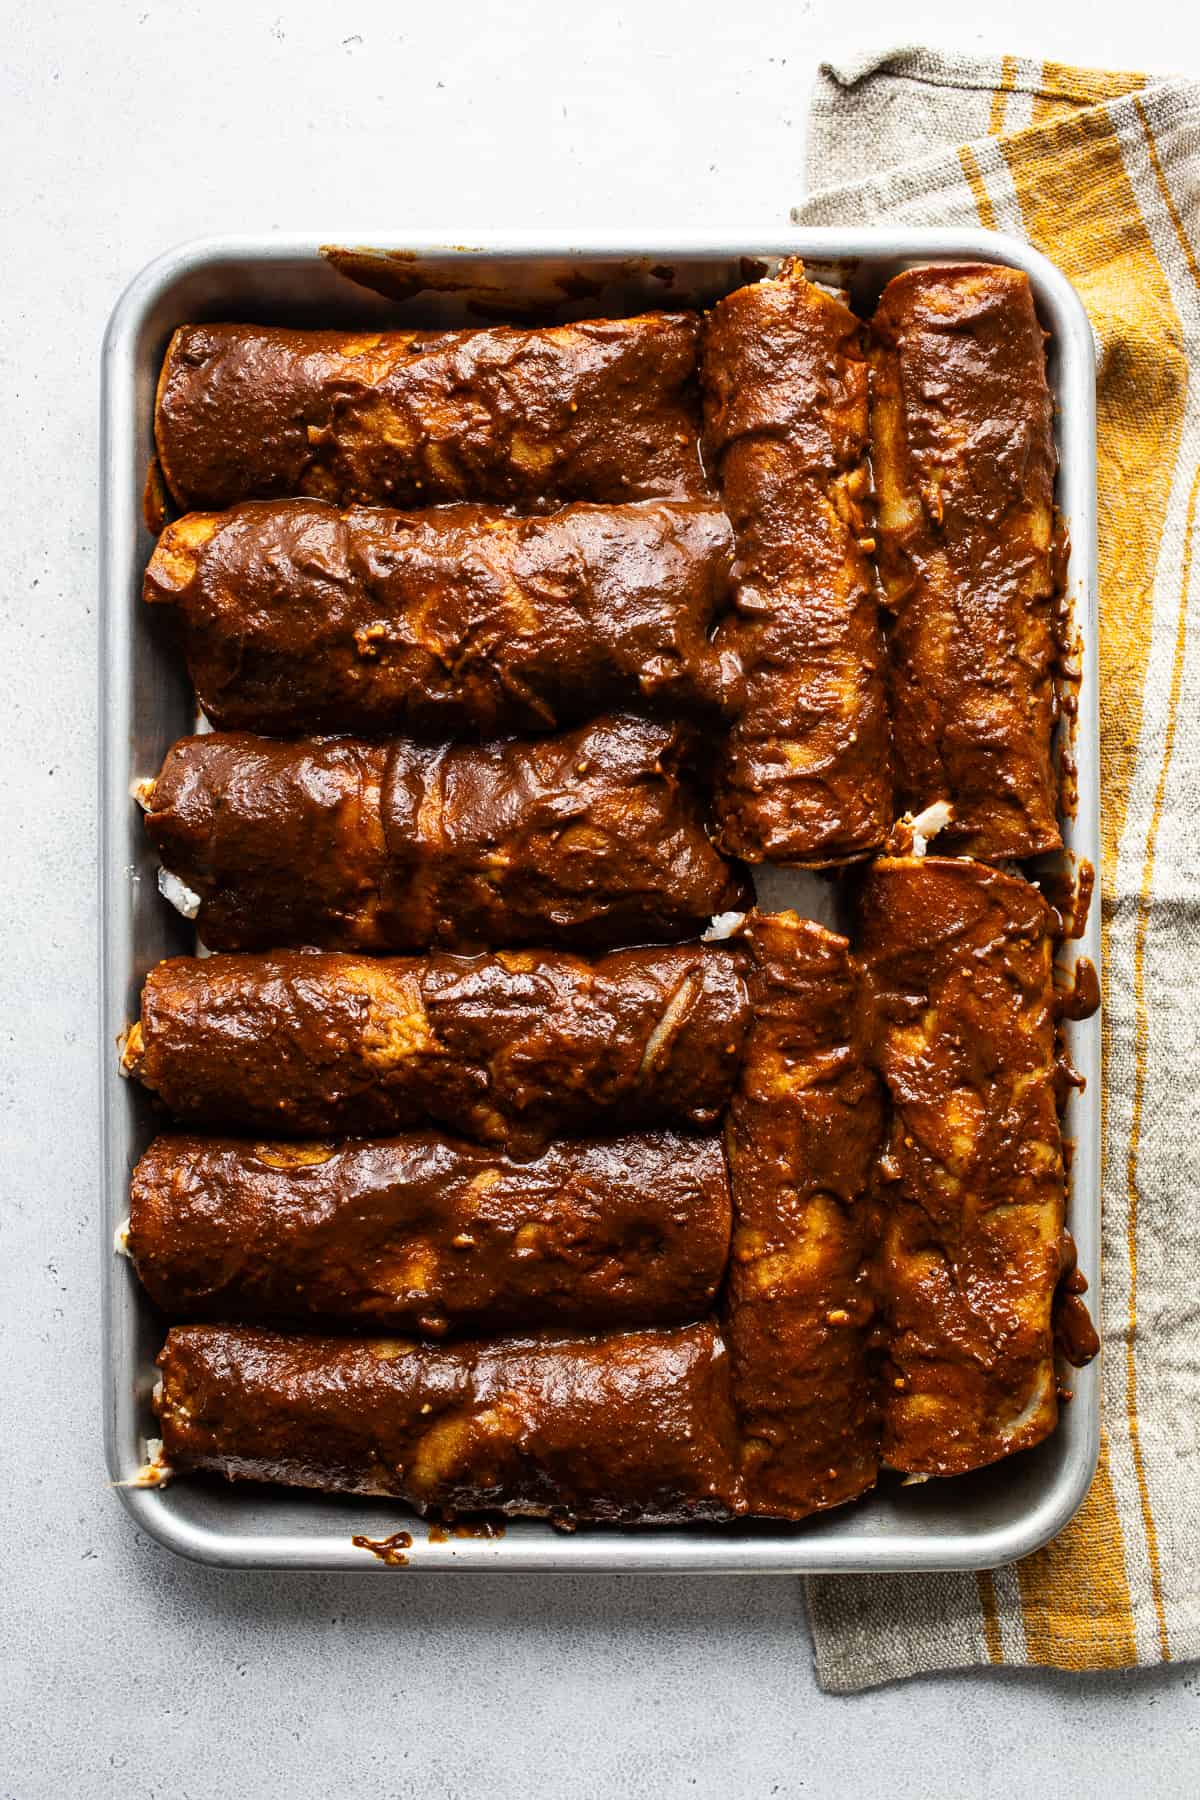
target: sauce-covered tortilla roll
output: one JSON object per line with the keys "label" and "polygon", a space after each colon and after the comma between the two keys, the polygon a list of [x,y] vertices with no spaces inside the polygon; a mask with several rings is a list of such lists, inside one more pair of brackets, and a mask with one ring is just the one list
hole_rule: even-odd
{"label": "sauce-covered tortilla roll", "polygon": [[421,1510],[488,1510],[620,1523],[722,1518],[742,1508],[736,1473],[726,1351],[716,1327],[708,1322],[682,1328],[579,1338],[531,1338],[438,1346],[391,1338],[361,1340],[297,1336],[217,1325],[173,1328],[159,1359],[163,1382],[159,1405],[164,1458],[173,1472],[201,1471],[330,1491],[394,1496]]}
{"label": "sauce-covered tortilla roll", "polygon": [[704,493],[695,386],[699,322],[693,314],[654,314],[533,329],[494,327],[445,332],[300,330],[236,324],[185,324],[171,338],[159,382],[155,426],[159,462],[170,493],[182,509],[222,508],[244,499],[305,495],[335,502],[424,506],[466,498],[499,501],[536,511],[570,500],[623,501],[654,497],[685,498]]}
{"label": "sauce-covered tortilla roll", "polygon": [[716,786],[721,843],[747,861],[823,866],[860,858],[883,843],[892,818],[892,800],[883,650],[866,518],[867,370],[860,323],[842,302],[809,283],[793,262],[777,278],[746,286],[718,302],[709,321],[702,360],[706,440],[736,535],[736,609],[719,628],[717,643],[741,669],[733,722]]}
{"label": "sauce-covered tortilla roll", "polygon": [[149,796],[146,825],[167,869],[198,896],[197,927],[203,943],[215,949],[251,949],[292,944],[381,951],[561,941],[591,947],[692,936],[714,914],[745,904],[748,890],[706,836],[701,805],[680,776],[689,735],[670,723],[619,715],[549,738],[427,747],[407,738],[377,745],[350,739],[287,743],[239,734],[205,734],[174,745]]}
{"label": "sauce-covered tortilla roll", "polygon": [[707,634],[727,595],[733,537],[725,513],[712,502],[651,502],[622,506],[575,505],[549,516],[515,518],[495,508],[466,504],[410,514],[360,507],[341,511],[317,499],[246,503],[223,513],[191,513],[166,528],[149,565],[143,590],[147,602],[176,607],[197,699],[214,726],[283,736],[325,732],[407,732],[424,738],[546,730],[630,701],[690,711],[719,703],[719,658]]}
{"label": "sauce-covered tortilla roll", "polygon": [[884,1460],[897,1469],[931,1475],[959,1474],[1036,1443],[1052,1431],[1057,1412],[1051,1309],[1061,1269],[1065,1184],[1055,1086],[1055,1023],[1052,967],[1056,918],[1037,889],[1016,877],[968,860],[903,858],[879,860],[866,878],[861,898],[860,947],[878,1004],[878,1059],[892,1101],[892,1124],[879,1171],[884,1234],[879,1269],[888,1358],[883,1380]]}
{"label": "sauce-covered tortilla roll", "polygon": [[741,1441],[741,1467],[749,1506],[754,1513],[793,1519],[850,1500],[871,1486],[877,1474],[879,1427],[867,1350],[874,1310],[870,1266],[876,1243],[876,1211],[867,1193],[882,1126],[882,1097],[869,1061],[868,1018],[847,940],[791,913],[753,917],[748,933],[752,1024],[727,1130],[735,1222],[725,1309]]}
{"label": "sauce-covered tortilla roll", "polygon": [[592,962],[549,950],[386,960],[310,951],[168,959],[148,973],[138,1021],[129,1035],[122,1064],[186,1124],[296,1137],[387,1134],[430,1121],[488,1142],[525,1150],[556,1134],[624,1130],[660,1123],[712,1127],[729,1098],[740,1060],[749,1006],[737,954],[718,946],[695,945],[620,952]]}
{"label": "sauce-covered tortilla roll", "polygon": [[576,1329],[685,1322],[706,1313],[724,1274],[731,1228],[728,1178],[720,1139],[667,1133],[555,1143],[529,1162],[433,1133],[334,1145],[183,1136],[157,1137],[133,1171],[128,1247],[139,1277],[156,1303],[174,1319],[312,1320],[331,1326],[405,1331],[428,1337],[556,1326]]}
{"label": "sauce-covered tortilla roll", "polygon": [[1043,339],[1027,275],[1011,268],[970,266],[909,269],[886,287],[872,325],[872,457],[877,494],[880,567],[893,620],[889,635],[894,736],[899,802],[914,813],[939,800],[955,809],[942,840],[947,850],[989,860],[1028,857],[1060,844],[1051,738],[1057,714],[1053,494],[1056,462]]}

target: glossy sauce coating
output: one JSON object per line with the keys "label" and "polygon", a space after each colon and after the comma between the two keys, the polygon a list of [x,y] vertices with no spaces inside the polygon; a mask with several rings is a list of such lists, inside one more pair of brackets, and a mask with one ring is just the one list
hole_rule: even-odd
{"label": "glossy sauce coating", "polygon": [[696,945],[619,952],[594,962],[550,951],[510,952],[469,958],[441,955],[408,959],[377,959],[310,951],[168,959],[148,974],[124,1064],[182,1123],[280,1136],[378,1135],[431,1121],[478,1139],[527,1153],[553,1135],[671,1123],[711,1128],[728,1100],[741,1058],[749,1008],[738,955],[728,949]]}
{"label": "glossy sauce coating", "polygon": [[793,1519],[853,1499],[872,1485],[877,1473],[879,1424],[866,1348],[874,1316],[870,1264],[876,1241],[876,1214],[867,1190],[883,1123],[879,1083],[868,1064],[869,1041],[862,995],[847,941],[809,920],[786,914],[751,917],[749,985],[753,1019],[727,1131],[736,1219],[725,1314],[741,1440],[741,1466],[749,1506],[754,1513]]}
{"label": "glossy sauce coating", "polygon": [[159,383],[155,427],[159,461],[173,499],[183,509],[221,508],[245,499],[302,495],[336,502],[422,506],[463,499],[507,502],[524,511],[541,511],[570,500],[621,502],[651,497],[686,498],[703,494],[695,387],[698,322],[691,314],[650,314],[531,330],[506,327],[437,332],[302,331],[238,324],[184,325],[171,338]]}
{"label": "glossy sauce coating", "polygon": [[892,619],[888,635],[899,802],[915,812],[938,800],[951,802],[956,816],[941,838],[947,850],[988,860],[1026,857],[1060,845],[1051,739],[1057,713],[1055,686],[1053,492],[1056,461],[1043,336],[1025,273],[997,266],[910,269],[888,284],[872,323],[872,456],[877,491],[880,566]]}
{"label": "glossy sauce coating", "polygon": [[140,1280],[161,1309],[174,1319],[305,1320],[356,1329],[394,1329],[437,1339],[449,1333],[681,1323],[706,1313],[724,1274],[730,1231],[729,1184],[720,1139],[663,1133],[552,1144],[535,1160],[515,1162],[500,1152],[428,1132],[388,1139],[337,1144],[271,1142],[178,1135],[157,1137],[133,1171],[128,1245]]}
{"label": "glossy sauce coating", "polygon": [[743,1507],[735,1469],[727,1355],[713,1323],[673,1329],[577,1338],[528,1338],[437,1346],[400,1339],[351,1340],[297,1336],[220,1325],[174,1328],[162,1352],[161,1434],[170,1466],[331,1491],[395,1496],[423,1511],[479,1510],[624,1523],[723,1518]]}
{"label": "glossy sauce coating", "polygon": [[375,745],[351,738],[291,744],[234,733],[185,738],[172,747],[154,788],[145,823],[166,867],[202,897],[196,926],[203,942],[213,949],[252,949],[291,944],[378,951],[562,941],[588,947],[692,936],[711,915],[744,903],[748,888],[709,843],[699,802],[679,775],[689,738],[677,726],[630,716],[614,716],[574,731],[540,739],[429,746],[406,739]]}
{"label": "glossy sauce coating", "polygon": [[1057,1415],[1051,1308],[1061,1269],[1066,1183],[1055,1092],[1055,1031],[1052,963],[1056,917],[1033,885],[980,863],[941,858],[877,861],[865,879],[860,903],[860,947],[878,1007],[877,1055],[892,1104],[890,1136],[878,1171],[883,1230],[879,1275],[887,1353],[884,1375],[884,1461],[899,1470],[938,1475],[962,1473],[1039,1442],[1053,1429]]}
{"label": "glossy sauce coating", "polygon": [[341,511],[317,499],[245,503],[225,513],[191,513],[166,528],[148,567],[144,599],[176,608],[191,677],[200,704],[214,726],[284,736],[326,732],[407,733],[425,738],[550,730],[624,701],[691,712],[719,705],[721,671],[708,632],[727,595],[733,536],[723,511],[710,502],[649,502],[624,506],[575,505],[550,516],[514,518],[493,507],[462,504],[414,514],[356,507]]}
{"label": "glossy sauce coating", "polygon": [[718,777],[717,802],[721,843],[745,860],[821,866],[857,859],[883,843],[893,812],[882,640],[869,556],[867,371],[860,323],[844,304],[807,282],[794,262],[778,278],[747,286],[716,303],[706,329],[702,361],[707,447],[736,536],[736,610],[720,627],[717,642],[730,660],[735,716]]}

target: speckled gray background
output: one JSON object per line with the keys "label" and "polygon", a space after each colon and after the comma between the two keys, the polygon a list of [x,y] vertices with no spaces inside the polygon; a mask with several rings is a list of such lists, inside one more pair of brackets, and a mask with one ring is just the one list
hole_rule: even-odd
{"label": "speckled gray background", "polygon": [[782,223],[799,193],[805,96],[817,56],[853,42],[922,38],[1129,68],[1200,64],[1200,23],[1174,0],[1010,0],[985,35],[962,0],[858,0],[718,0],[411,6],[400,0],[286,6],[283,0],[8,0],[0,87],[0,507],[4,779],[0,783],[2,1064],[0,1444],[2,1448],[0,1796],[7,1800],[377,1797],[778,1796],[1184,1796],[1200,1788],[1200,1689],[1188,1670],[1099,1678],[983,1674],[930,1681],[845,1701],[816,1692],[798,1582],[784,1578],[231,1577],[178,1562],[137,1536],[106,1486],[101,1456],[96,1204],[95,605],[97,362],[102,325],[120,286],[160,248],[203,232],[379,222],[465,233],[470,226]]}

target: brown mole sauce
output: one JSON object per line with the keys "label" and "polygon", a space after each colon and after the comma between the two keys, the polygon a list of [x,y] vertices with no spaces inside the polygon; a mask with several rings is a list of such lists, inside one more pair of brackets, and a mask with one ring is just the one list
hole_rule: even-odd
{"label": "brown mole sauce", "polygon": [[1057,935],[1062,940],[1076,940],[1082,937],[1086,929],[1095,888],[1095,869],[1090,861],[1081,858],[1073,869],[1051,868],[1038,872],[1037,882],[1044,897],[1059,916]]}
{"label": "brown mole sauce", "polygon": [[1060,1017],[1078,1021],[1092,1016],[1099,1008],[1101,996],[1098,974],[1093,963],[1087,957],[1079,957],[1073,967],[1071,986],[1057,991],[1057,1004]]}
{"label": "brown mole sauce", "polygon": [[1063,725],[1057,756],[1060,812],[1067,817],[1076,818],[1078,807],[1078,767],[1075,753],[1083,654],[1082,637],[1075,623],[1067,587],[1067,574],[1070,551],[1069,535],[1064,521],[1057,516],[1051,548],[1051,559],[1056,600],[1052,620],[1052,630],[1057,653],[1054,669],[1054,684],[1058,716]]}
{"label": "brown mole sauce", "polygon": [[[1100,1338],[1083,1298],[1089,1283],[1077,1266],[1077,1250],[1070,1232],[1064,1229],[1060,1246],[1061,1275],[1052,1306],[1052,1323],[1056,1353],[1074,1367],[1082,1367],[1094,1359],[1100,1348]],[[1041,884],[1060,915],[1062,941],[1081,938],[1086,927],[1095,885],[1095,867],[1086,860],[1079,863],[1074,881],[1068,876],[1045,878]],[[1067,984],[1056,987],[1055,1004],[1058,1021],[1081,1021],[1096,1014],[1102,1000],[1098,972],[1089,957],[1079,957],[1071,968]],[[1055,1066],[1055,1086],[1060,1112],[1072,1090],[1083,1091],[1087,1080],[1072,1066],[1059,1034]],[[1063,1139],[1064,1166],[1069,1170],[1075,1145]],[[1071,1391],[1059,1383],[1059,1400],[1071,1399]]]}
{"label": "brown mole sauce", "polygon": [[1061,1276],[1053,1302],[1053,1326],[1055,1346],[1058,1353],[1074,1367],[1082,1367],[1094,1359],[1100,1348],[1100,1339],[1082,1296],[1088,1289],[1088,1282],[1077,1266],[1077,1249],[1071,1233],[1065,1230],[1060,1243]]}
{"label": "brown mole sauce", "polygon": [[[1077,1266],[1077,1248],[1069,1230],[1064,1230],[1060,1245],[1060,1278],[1052,1305],[1052,1324],[1056,1353],[1074,1367],[1083,1367],[1099,1353],[1100,1339],[1082,1295],[1088,1291],[1088,1282]],[[1055,989],[1055,1008],[1059,1026],[1055,1065],[1055,1092],[1061,1112],[1072,1090],[1083,1092],[1087,1080],[1071,1065],[1061,1034],[1061,1022],[1086,1020],[1098,1011],[1102,997],[1097,969],[1089,958],[1080,956],[1067,973],[1068,981]],[[1061,921],[1060,941],[1078,940],[1085,931],[1095,886],[1095,869],[1087,860],[1079,862],[1073,881],[1069,875],[1046,878],[1041,883]],[[1064,1165],[1069,1171],[1075,1146],[1063,1138]],[[1071,1391],[1059,1383],[1059,1399],[1071,1399]]]}
{"label": "brown mole sauce", "polygon": [[1066,974],[1069,978],[1064,984],[1056,985],[1054,999],[1056,1018],[1060,1027],[1056,1035],[1055,1088],[1060,1113],[1065,1105],[1071,1090],[1084,1091],[1087,1081],[1073,1066],[1062,1038],[1061,1023],[1065,1020],[1079,1021],[1093,1016],[1099,1008],[1101,999],[1099,979],[1094,964],[1087,957],[1080,957],[1069,971],[1057,970],[1058,975]]}
{"label": "brown mole sauce", "polygon": [[413,1543],[412,1534],[406,1530],[399,1530],[388,1537],[378,1540],[359,1534],[352,1536],[352,1544],[356,1547],[367,1550],[384,1564],[393,1567],[407,1567],[410,1560],[405,1553]]}

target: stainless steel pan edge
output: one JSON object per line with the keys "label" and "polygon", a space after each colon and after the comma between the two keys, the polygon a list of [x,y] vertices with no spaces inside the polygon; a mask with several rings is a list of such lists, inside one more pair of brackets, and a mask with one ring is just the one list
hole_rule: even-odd
{"label": "stainless steel pan edge", "polygon": [[[985,231],[770,229],[749,233],[729,229],[599,235],[482,233],[458,245],[388,232],[204,240],[171,251],[141,271],[118,301],[103,341],[101,414],[100,701],[101,1064],[106,1456],[113,1483],[128,1481],[154,1428],[149,1402],[162,1327],[112,1244],[126,1211],[129,1170],[154,1128],[145,1098],[117,1075],[116,1040],[134,1015],[143,973],[162,956],[191,947],[155,890],[154,869],[128,789],[132,777],[151,772],[171,739],[191,726],[190,690],[140,604],[140,578],[151,544],[140,517],[156,371],[170,328],[193,315],[468,322],[460,304],[419,296],[400,305],[351,286],[321,255],[322,244],[363,245],[463,281],[528,287],[580,264],[612,272],[613,286],[601,299],[563,307],[564,316],[670,302],[690,290],[703,298],[741,282],[741,260],[795,255],[867,297],[901,266],[923,260],[991,259],[1027,270],[1048,332],[1060,462],[1058,500],[1070,537],[1068,588],[1084,650],[1077,726],[1078,806],[1064,827],[1070,856],[1099,867],[1099,755],[1096,560],[1094,349],[1087,314],[1063,274],[1021,241]],[[1086,1495],[1099,1454],[1099,1366],[1074,1376],[1075,1396],[1052,1440],[1008,1463],[955,1481],[905,1488],[890,1480],[866,1501],[791,1529],[748,1527],[559,1534],[539,1522],[513,1522],[502,1538],[431,1541],[427,1525],[390,1504],[180,1483],[156,1490],[117,1488],[136,1525],[176,1553],[210,1564],[249,1568],[380,1570],[387,1566],[351,1543],[352,1536],[412,1532],[409,1571],[445,1569],[814,1573],[990,1568],[1027,1555],[1063,1529]],[[1073,1147],[1070,1220],[1094,1302],[1098,1297],[1100,1245],[1100,1024],[1094,1019],[1069,1027],[1069,1051],[1087,1086],[1070,1100],[1065,1124]],[[1099,897],[1076,951],[1100,967]]]}

